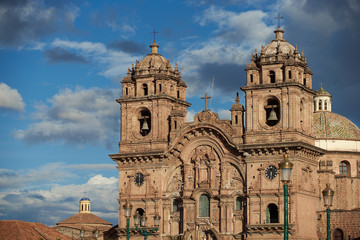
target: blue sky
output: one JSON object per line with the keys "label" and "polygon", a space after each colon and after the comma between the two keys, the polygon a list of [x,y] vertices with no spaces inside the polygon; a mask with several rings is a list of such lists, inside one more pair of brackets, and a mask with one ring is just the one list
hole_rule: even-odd
{"label": "blue sky", "polygon": [[[132,63],[145,57],[153,40],[152,30],[157,29],[156,41],[160,45],[159,52],[174,65],[177,61],[183,79],[187,84],[187,100],[192,103],[187,116],[189,122],[205,105],[199,98],[210,92],[213,75],[215,82],[212,96],[211,109],[219,113],[221,118],[230,118],[229,110],[240,87],[245,83],[245,68],[255,48],[259,49],[273,39],[277,23],[276,16],[279,11],[284,18],[281,24],[288,42],[303,50],[313,73],[313,89],[318,90],[321,83],[333,96],[332,111],[347,117],[359,126],[360,122],[359,79],[358,68],[360,52],[357,44],[360,37],[360,2],[353,0],[336,1],[320,0],[237,0],[219,1],[215,0],[159,1],[138,0],[130,1],[88,1],[0,0],[0,136],[0,219],[14,219],[41,222],[50,226],[78,212],[79,200],[85,192],[92,201],[92,212],[113,223],[117,224],[117,171],[108,154],[118,153],[117,144],[119,140],[120,109],[115,100],[121,96],[121,80]],[[244,104],[243,93],[240,103]]]}

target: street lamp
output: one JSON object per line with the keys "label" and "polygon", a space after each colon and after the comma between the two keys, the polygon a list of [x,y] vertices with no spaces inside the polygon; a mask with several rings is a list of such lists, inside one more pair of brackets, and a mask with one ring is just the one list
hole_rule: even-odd
{"label": "street lamp", "polygon": [[127,199],[124,205],[123,204],[124,212],[126,219],[127,229],[126,227],[127,233],[127,240],[130,240],[130,222],[132,206],[128,200]]}
{"label": "street lamp", "polygon": [[288,240],[288,184],[290,181],[291,177],[291,173],[293,165],[288,159],[288,155],[286,154],[284,154],[284,160],[279,163],[279,167],[281,171],[280,173],[281,181],[283,182],[284,188],[284,240]]}
{"label": "street lamp", "polygon": [[326,188],[322,191],[324,202],[324,206],[326,207],[327,217],[327,240],[329,240],[331,239],[330,226],[330,207],[332,206],[333,198],[335,192],[330,188],[330,184],[326,184]]}
{"label": "street lamp", "polygon": [[[137,211],[136,214],[134,216],[135,227],[138,232],[142,235],[144,236],[144,240],[148,239],[147,238],[147,236],[151,235],[152,233],[157,231],[160,229],[158,229],[161,217],[160,216],[158,213],[155,213],[154,220],[154,227],[156,228],[150,229],[145,227],[146,225],[147,217],[145,216],[145,212],[141,217],[140,215]],[[138,227],[139,225],[140,222],[140,228]]]}

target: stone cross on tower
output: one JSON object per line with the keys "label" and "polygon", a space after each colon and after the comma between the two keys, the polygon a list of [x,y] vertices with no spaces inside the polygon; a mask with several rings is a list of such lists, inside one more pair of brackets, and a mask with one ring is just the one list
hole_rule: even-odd
{"label": "stone cross on tower", "polygon": [[155,27],[153,32],[149,32],[152,33],[154,36],[154,43],[156,39],[156,33],[160,33],[158,32],[156,32]]}
{"label": "stone cross on tower", "polygon": [[208,96],[206,92],[205,94],[205,97],[203,97],[200,99],[205,99],[205,111],[209,110],[207,108],[207,99],[211,99],[211,96]]}
{"label": "stone cross on tower", "polygon": [[283,16],[282,15],[281,17],[279,12],[277,17],[274,17],[278,19],[278,26],[279,28],[281,23],[280,22],[282,18],[283,20]]}

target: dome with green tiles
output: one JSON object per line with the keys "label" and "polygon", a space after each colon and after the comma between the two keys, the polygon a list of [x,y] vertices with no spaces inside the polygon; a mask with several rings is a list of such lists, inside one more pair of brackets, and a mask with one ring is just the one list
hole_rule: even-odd
{"label": "dome with green tiles", "polygon": [[320,112],[314,112],[314,133],[316,138],[319,139],[355,140],[360,140],[360,131],[358,127],[347,118],[338,114],[331,112],[324,111]]}

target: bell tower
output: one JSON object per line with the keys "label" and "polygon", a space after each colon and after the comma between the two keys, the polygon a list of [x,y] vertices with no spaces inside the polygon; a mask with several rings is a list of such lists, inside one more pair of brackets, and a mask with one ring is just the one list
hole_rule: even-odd
{"label": "bell tower", "polygon": [[174,121],[172,112],[176,111],[176,124],[179,125],[186,122],[186,116],[187,108],[191,105],[185,100],[186,94],[186,86],[185,82],[181,80],[181,76],[176,64],[174,69],[168,60],[158,53],[158,46],[155,41],[150,45],[151,51],[141,62],[136,61],[136,65],[129,69],[127,74],[122,81],[122,97],[116,101],[121,104],[121,139],[119,145],[119,153],[129,153],[155,151],[163,150],[167,148],[171,129]]}
{"label": "bell tower", "polygon": [[283,38],[284,31],[279,27],[274,31],[275,39],[265,47],[262,45],[260,54],[256,52],[252,55],[251,62],[246,66],[247,77],[246,86],[240,88],[245,92],[246,100],[246,126],[245,143],[255,143],[260,141],[273,142],[292,142],[303,141],[309,143],[313,143],[313,100],[316,92],[312,88],[312,73],[308,66],[306,58],[303,52],[299,54],[296,44],[294,47]]}

